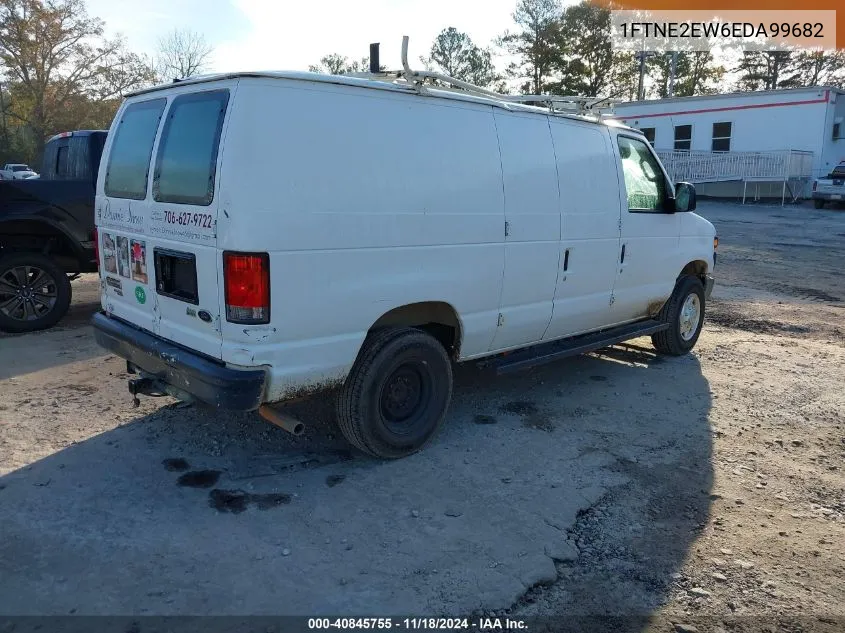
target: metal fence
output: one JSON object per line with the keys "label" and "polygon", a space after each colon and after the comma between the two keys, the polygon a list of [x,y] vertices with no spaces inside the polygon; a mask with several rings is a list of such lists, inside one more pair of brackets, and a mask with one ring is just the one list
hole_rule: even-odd
{"label": "metal fence", "polygon": [[813,153],[808,151],[790,150],[781,150],[754,152],[724,152],[656,150],[674,183],[682,180],[693,183],[732,181],[784,181],[810,179],[812,174]]}

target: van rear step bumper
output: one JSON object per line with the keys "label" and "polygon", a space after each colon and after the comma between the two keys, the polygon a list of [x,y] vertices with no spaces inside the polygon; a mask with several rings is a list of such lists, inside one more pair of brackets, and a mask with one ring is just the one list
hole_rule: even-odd
{"label": "van rear step bumper", "polygon": [[[234,369],[144,331],[120,319],[97,312],[92,320],[96,342],[105,349],[127,360],[128,364],[138,369],[142,374],[158,383],[170,393],[183,394],[217,408],[241,411],[255,410],[260,406],[265,389],[266,375],[264,370],[242,370]],[[136,388],[135,393],[144,393]]]}

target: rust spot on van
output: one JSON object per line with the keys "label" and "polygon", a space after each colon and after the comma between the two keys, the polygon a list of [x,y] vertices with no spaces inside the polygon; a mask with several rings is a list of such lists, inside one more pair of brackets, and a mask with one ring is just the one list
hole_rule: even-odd
{"label": "rust spot on van", "polygon": [[666,298],[665,300],[656,301],[649,303],[647,310],[647,315],[650,317],[656,317],[659,313],[666,302]]}
{"label": "rust spot on van", "polygon": [[343,385],[344,379],[340,378],[328,378],[291,389],[283,389],[280,396],[273,401],[289,404],[338,389]]}

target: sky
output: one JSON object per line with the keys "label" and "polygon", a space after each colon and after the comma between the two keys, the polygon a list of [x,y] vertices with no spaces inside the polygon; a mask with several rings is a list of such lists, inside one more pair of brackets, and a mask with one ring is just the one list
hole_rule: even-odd
{"label": "sky", "polygon": [[488,47],[494,38],[513,26],[511,15],[517,0],[163,0],[87,0],[89,14],[105,20],[108,34],[123,34],[131,50],[151,54],[155,51],[158,38],[174,28],[189,29],[203,34],[215,50],[209,71],[262,70],[305,70],[326,54],[339,53],[357,61],[368,54],[370,42],[380,42],[381,63],[389,68],[399,68],[402,35],[409,35],[409,58],[413,67],[421,55],[427,56],[434,37],[444,28],[452,26],[469,34],[476,44]]}

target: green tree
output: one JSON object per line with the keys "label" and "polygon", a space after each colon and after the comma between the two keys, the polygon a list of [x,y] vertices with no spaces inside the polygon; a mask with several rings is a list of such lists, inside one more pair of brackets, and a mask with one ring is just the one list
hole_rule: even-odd
{"label": "green tree", "polygon": [[800,73],[797,67],[797,58],[792,51],[744,51],[742,59],[736,69],[739,74],[737,85],[742,90],[753,91],[797,87],[801,85]]}
{"label": "green tree", "polygon": [[476,46],[467,34],[459,31],[453,27],[447,27],[434,40],[428,58],[420,58],[427,68],[434,68],[447,75],[480,86],[486,87],[497,82],[500,78],[493,63],[491,51]]}
{"label": "green tree", "polygon": [[103,36],[104,22],[88,15],[83,0],[0,0],[0,70],[5,78],[7,97],[3,99],[3,118],[9,135],[12,124],[25,129],[16,131],[14,136],[26,144],[26,158],[37,163],[45,139],[62,128],[76,127],[71,112],[80,115],[79,104],[83,102],[102,104],[109,103],[108,110],[113,117],[115,101],[127,91],[144,84],[149,78],[149,68],[143,68],[143,59],[126,51],[121,39],[106,40]]}
{"label": "green tree", "polygon": [[845,89],[845,51],[813,51],[809,50],[801,52],[796,55],[795,64],[802,86],[830,85]]}
{"label": "green tree", "polygon": [[512,17],[518,28],[515,32],[507,32],[498,39],[498,43],[510,54],[518,59],[508,67],[508,76],[522,81],[521,90],[526,93],[541,94],[546,91],[547,85],[552,82],[552,74],[556,58],[559,54],[557,33],[560,27],[561,8],[558,0],[519,0]]}
{"label": "green tree", "polygon": [[559,72],[560,80],[553,88],[555,92],[585,96],[605,95],[611,86],[616,66],[622,58],[612,50],[610,38],[610,11],[595,4],[583,1],[578,4],[570,6],[564,10],[556,41],[558,54],[553,57],[553,68]]}
{"label": "green tree", "polygon": [[[345,56],[335,53],[324,56],[320,59],[319,63],[308,67],[310,72],[337,75],[344,75],[352,73],[365,72],[369,72],[370,61],[369,56],[362,57],[360,61],[351,60]],[[386,71],[385,65],[380,65],[379,71]]]}
{"label": "green tree", "polygon": [[[676,57],[673,96],[680,97],[707,94],[711,94],[717,91],[716,86],[723,78],[726,73],[724,66],[716,64],[712,53],[708,51],[676,51]],[[668,97],[672,71],[672,53],[653,55],[648,59],[647,66],[649,74],[655,84],[653,89],[657,97],[662,98]]]}

